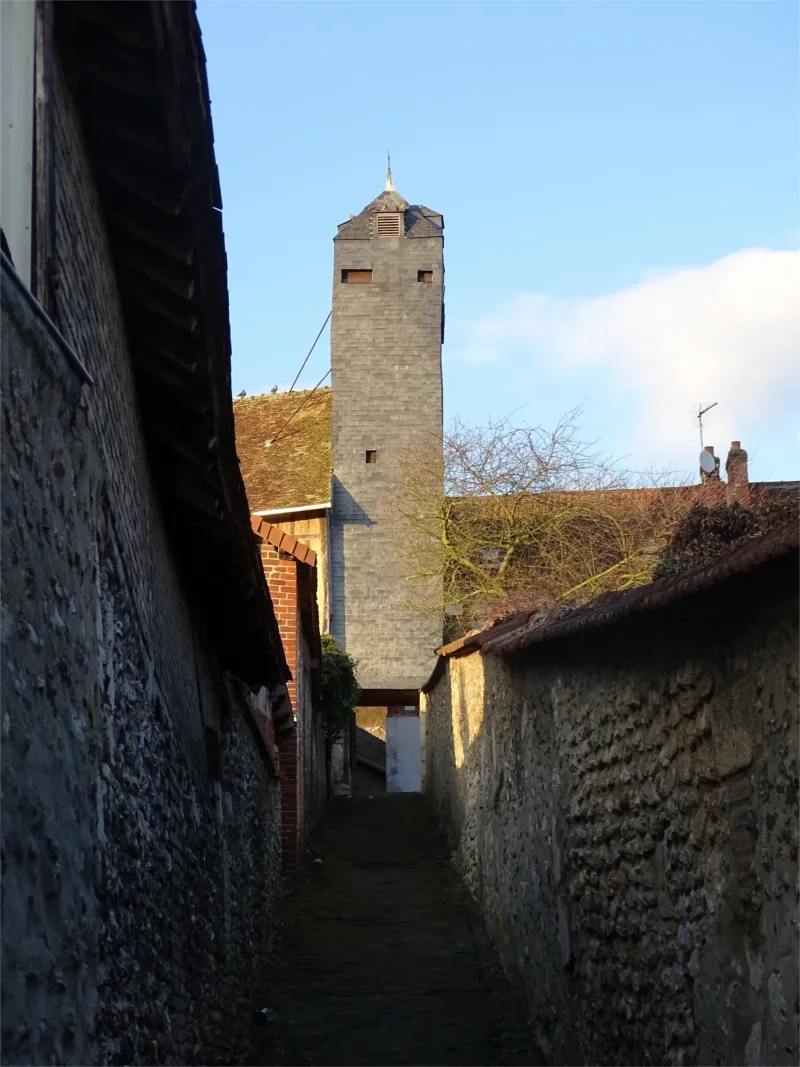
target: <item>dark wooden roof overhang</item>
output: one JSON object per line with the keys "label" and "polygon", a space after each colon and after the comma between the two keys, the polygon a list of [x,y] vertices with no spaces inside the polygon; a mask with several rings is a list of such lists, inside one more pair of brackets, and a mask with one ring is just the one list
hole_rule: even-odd
{"label": "dark wooden roof overhang", "polygon": [[396,706],[419,707],[419,690],[413,689],[362,689],[358,698],[358,707],[379,707]]}
{"label": "dark wooden roof overhang", "polygon": [[230,382],[230,339],[225,251],[204,53],[193,1],[84,2],[65,0],[56,5],[56,41],[71,89],[76,97],[104,213],[124,311],[148,450],[176,557],[184,572],[188,595],[202,613],[223,666],[250,685],[275,685],[289,676],[269,593],[250,526],[249,510],[236,456]]}

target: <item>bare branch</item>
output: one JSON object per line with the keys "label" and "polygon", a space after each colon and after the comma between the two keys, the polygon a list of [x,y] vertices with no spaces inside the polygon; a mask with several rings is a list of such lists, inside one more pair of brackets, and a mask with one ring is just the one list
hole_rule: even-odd
{"label": "bare branch", "polygon": [[565,414],[553,429],[514,425],[504,418],[479,428],[456,419],[448,428],[441,443],[435,438],[421,442],[402,459],[403,475],[397,506],[408,525],[409,539],[404,558],[418,609],[457,618],[462,631],[520,604],[549,605],[561,600],[586,600],[604,591],[626,588],[649,581],[656,555],[697,496],[700,487],[676,484],[671,471],[630,471],[618,457],[604,455],[595,442],[583,441],[579,427],[580,408]]}

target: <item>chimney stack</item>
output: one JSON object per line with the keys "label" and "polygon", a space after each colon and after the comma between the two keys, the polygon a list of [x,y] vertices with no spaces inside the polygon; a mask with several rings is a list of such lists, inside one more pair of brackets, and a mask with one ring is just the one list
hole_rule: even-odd
{"label": "chimney stack", "polygon": [[715,459],[715,470],[707,473],[701,469],[700,471],[701,479],[701,483],[712,481],[719,482],[720,480],[720,459],[714,455],[714,445],[704,445],[705,451],[709,452]]}
{"label": "chimney stack", "polygon": [[741,448],[741,441],[733,441],[726,460],[726,471],[728,479],[726,489],[726,504],[738,502],[745,506],[750,506],[751,499],[748,470],[748,459],[747,452]]}

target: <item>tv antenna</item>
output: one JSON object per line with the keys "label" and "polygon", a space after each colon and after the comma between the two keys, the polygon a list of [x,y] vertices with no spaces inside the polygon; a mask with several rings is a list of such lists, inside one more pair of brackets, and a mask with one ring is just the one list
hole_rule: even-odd
{"label": "tv antenna", "polygon": [[698,419],[701,450],[704,450],[702,418],[704,415],[719,403],[715,402],[703,408],[701,403],[698,407],[699,408],[697,417]]}

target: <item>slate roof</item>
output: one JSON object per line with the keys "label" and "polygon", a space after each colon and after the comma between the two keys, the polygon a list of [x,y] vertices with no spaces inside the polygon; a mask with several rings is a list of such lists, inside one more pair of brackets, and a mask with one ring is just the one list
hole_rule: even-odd
{"label": "slate roof", "polygon": [[383,212],[404,212],[405,220],[405,238],[420,238],[441,237],[443,232],[443,219],[441,215],[422,205],[410,205],[395,189],[386,189],[350,221],[339,225],[336,240],[367,240],[373,237],[373,219],[376,214]]}
{"label": "slate roof", "polygon": [[328,503],[331,499],[332,456],[331,445],[331,389],[327,387],[311,391],[298,391],[247,397],[233,401],[236,447],[251,513]]}
{"label": "slate roof", "polygon": [[387,188],[366,207],[362,213],[391,212],[403,211],[409,207],[408,202],[394,189]]}

